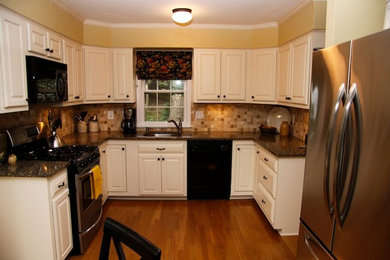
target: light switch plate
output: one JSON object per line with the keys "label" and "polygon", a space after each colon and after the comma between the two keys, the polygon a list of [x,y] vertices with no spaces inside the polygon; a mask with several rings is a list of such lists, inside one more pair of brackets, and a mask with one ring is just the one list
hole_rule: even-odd
{"label": "light switch plate", "polygon": [[198,119],[203,119],[203,111],[196,111],[195,114],[195,118]]}
{"label": "light switch plate", "polygon": [[113,120],[114,118],[114,112],[110,110],[109,110],[107,114],[107,118],[110,120]]}

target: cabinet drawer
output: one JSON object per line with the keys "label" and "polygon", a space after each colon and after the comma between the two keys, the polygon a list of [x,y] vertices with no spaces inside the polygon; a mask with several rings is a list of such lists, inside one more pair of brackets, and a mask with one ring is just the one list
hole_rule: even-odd
{"label": "cabinet drawer", "polygon": [[263,187],[260,183],[258,183],[256,188],[259,190],[257,190],[258,196],[258,200],[257,202],[260,207],[264,213],[271,223],[272,225],[274,222],[274,210],[275,202],[265,189]]}
{"label": "cabinet drawer", "polygon": [[142,143],[138,144],[138,152],[141,153],[181,153],[185,152],[185,143],[181,142],[176,143],[156,142],[151,142],[149,143]]}
{"label": "cabinet drawer", "polygon": [[268,190],[271,195],[275,198],[276,196],[276,191],[277,177],[276,173],[275,173],[267,167],[266,168],[265,163],[261,162],[260,165],[259,163],[260,169],[258,177],[258,182],[260,182],[266,190]]}
{"label": "cabinet drawer", "polygon": [[272,170],[276,173],[278,168],[278,159],[269,153],[263,150],[260,150],[260,157],[263,162]]}
{"label": "cabinet drawer", "polygon": [[53,197],[59,192],[63,190],[68,189],[68,183],[67,172],[68,171],[64,170],[54,176],[50,180],[48,184],[49,186],[50,196]]}

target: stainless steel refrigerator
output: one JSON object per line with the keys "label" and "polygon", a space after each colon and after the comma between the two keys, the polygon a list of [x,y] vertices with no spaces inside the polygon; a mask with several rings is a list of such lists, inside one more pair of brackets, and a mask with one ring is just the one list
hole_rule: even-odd
{"label": "stainless steel refrigerator", "polygon": [[299,241],[297,259],[390,259],[390,29],[369,36],[313,52],[312,84],[308,139]]}

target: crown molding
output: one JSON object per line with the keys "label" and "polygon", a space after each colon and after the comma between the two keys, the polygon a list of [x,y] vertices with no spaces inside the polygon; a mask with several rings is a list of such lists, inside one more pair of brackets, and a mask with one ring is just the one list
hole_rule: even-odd
{"label": "crown molding", "polygon": [[213,24],[191,24],[187,26],[179,26],[173,23],[109,23],[97,21],[96,20],[86,19],[83,23],[89,25],[94,25],[103,27],[116,28],[127,28],[142,29],[165,28],[182,29],[180,28],[189,29],[213,29],[236,30],[251,30],[267,28],[278,27],[278,24],[275,22],[253,25],[235,25]]}
{"label": "crown molding", "polygon": [[325,2],[328,0],[305,0],[295,8],[289,13],[288,14],[277,21],[278,24],[282,23],[288,20],[302,10],[313,2]]}
{"label": "crown molding", "polygon": [[77,13],[72,10],[65,5],[63,3],[61,0],[51,0],[52,3],[68,14],[72,17],[79,21],[83,23],[85,19],[82,17]]}

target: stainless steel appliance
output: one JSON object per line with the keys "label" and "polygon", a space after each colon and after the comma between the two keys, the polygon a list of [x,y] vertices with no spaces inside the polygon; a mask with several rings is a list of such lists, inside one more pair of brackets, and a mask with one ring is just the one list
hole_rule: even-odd
{"label": "stainless steel appliance", "polygon": [[231,181],[232,144],[232,140],[188,140],[187,151],[188,160],[187,163],[187,199],[230,199]]}
{"label": "stainless steel appliance", "polygon": [[67,169],[71,210],[73,241],[73,247],[72,254],[79,254],[85,251],[102,223],[102,194],[100,194],[96,200],[92,195],[91,188],[91,176],[93,167],[99,164],[100,156],[98,147],[92,146],[64,146],[56,148],[50,148],[47,139],[46,126],[42,123],[38,123],[40,124],[8,129],[7,132],[11,145],[11,150],[18,158],[18,160],[36,160],[59,161],[69,161]]}
{"label": "stainless steel appliance", "polygon": [[53,103],[60,102],[68,100],[67,70],[67,65],[65,64],[52,61],[33,56],[26,56],[27,81],[28,89],[28,103]]}
{"label": "stainless steel appliance", "polygon": [[313,56],[312,85],[308,139],[299,242],[297,259],[388,259],[390,254],[389,242],[390,238],[390,168],[388,135],[390,130],[390,103],[388,99],[390,92],[390,48],[390,31],[386,30],[363,38],[314,52]]}
{"label": "stainless steel appliance", "polygon": [[121,128],[123,129],[124,133],[133,134],[137,133],[136,132],[136,113],[135,109],[124,109],[124,119],[121,123]]}

